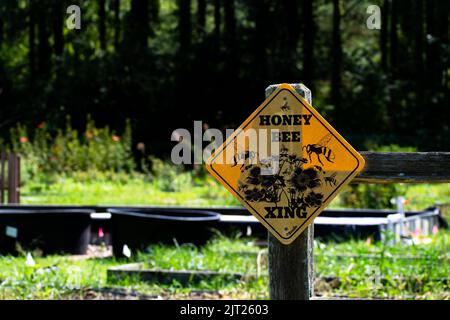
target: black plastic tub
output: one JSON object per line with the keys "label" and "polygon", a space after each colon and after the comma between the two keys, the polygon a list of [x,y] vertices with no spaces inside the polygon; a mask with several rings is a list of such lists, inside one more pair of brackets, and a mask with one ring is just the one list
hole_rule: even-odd
{"label": "black plastic tub", "polygon": [[[394,214],[398,211],[393,210],[375,209],[325,209],[319,216],[314,225],[314,237],[323,241],[331,240],[334,241],[346,241],[354,239],[366,239],[370,237],[375,241],[381,241],[382,222],[368,223],[363,222],[368,218],[387,218],[389,215]],[[334,222],[330,221],[325,223],[321,223],[321,218],[336,218]],[[404,216],[410,216],[418,213],[407,212]],[[343,220],[344,218],[347,222],[344,224],[339,223],[339,220]]]}
{"label": "black plastic tub", "polygon": [[[391,232],[398,238],[416,231],[420,231],[424,235],[432,234],[433,227],[446,227],[446,224],[441,222],[441,218],[439,212],[436,208],[428,208],[422,211],[417,211],[405,212],[404,217],[401,221],[399,215],[396,210],[354,209],[328,209],[323,211],[314,221],[314,238],[322,240],[342,241],[354,239],[364,239],[371,238],[376,241],[383,240],[383,234],[386,231]],[[234,211],[232,215],[223,215],[217,229],[222,233],[226,234],[233,230],[238,230],[242,235],[246,235],[246,230],[251,230],[250,235],[262,240],[267,239],[267,232],[264,226],[253,217],[249,215],[245,208],[240,211]]]}
{"label": "black plastic tub", "polygon": [[25,251],[40,249],[43,254],[54,254],[58,253],[79,254],[84,254],[90,241],[91,231],[91,219],[90,215],[94,210],[78,209],[36,209],[32,208],[22,209],[9,209],[0,208],[0,254],[18,254],[18,247]]}
{"label": "black plastic tub", "polygon": [[211,238],[220,218],[220,214],[210,211],[165,209],[161,209],[154,208],[150,209],[107,209],[111,214],[111,226],[113,251],[115,256],[122,256],[124,244],[133,251],[143,250],[151,243],[179,244],[188,243],[192,243],[196,245],[202,245]]}
{"label": "black plastic tub", "polygon": [[353,240],[366,240],[367,238],[371,238],[375,241],[379,241],[382,239],[381,234],[382,229],[381,229],[380,225],[356,225],[352,224],[344,225],[322,224],[314,224],[314,238],[323,241],[332,241],[339,242]]}

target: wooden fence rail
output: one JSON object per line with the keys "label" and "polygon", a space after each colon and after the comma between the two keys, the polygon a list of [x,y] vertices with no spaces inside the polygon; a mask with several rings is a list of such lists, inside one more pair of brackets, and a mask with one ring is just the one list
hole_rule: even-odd
{"label": "wooden fence rail", "polygon": [[450,183],[450,152],[413,152],[409,153],[399,152],[359,152],[364,158],[366,162],[364,169],[351,183]]}
{"label": "wooden fence rail", "polygon": [[[20,157],[16,154],[1,152],[0,157],[0,204],[4,204],[6,199],[7,203],[14,204],[20,203]],[[7,200],[6,198],[7,193]]]}

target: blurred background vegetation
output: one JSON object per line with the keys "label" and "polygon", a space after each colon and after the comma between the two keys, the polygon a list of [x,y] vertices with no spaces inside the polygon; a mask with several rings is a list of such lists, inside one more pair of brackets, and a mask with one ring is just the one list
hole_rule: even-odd
{"label": "blurred background vegetation", "polygon": [[[170,134],[177,127],[192,128],[192,120],[202,120],[215,128],[235,128],[262,101],[266,85],[282,82],[303,82],[313,90],[313,103],[347,139],[359,148],[370,148],[372,144],[396,144],[416,147],[420,150],[448,150],[450,145],[449,118],[449,1],[399,0],[348,1],[302,0],[82,0],[3,0],[0,4],[0,132],[8,135],[10,126],[19,121],[32,128],[44,120],[51,132],[66,126],[66,116],[71,115],[73,129],[85,130],[87,113],[100,125],[118,129],[124,129],[124,118],[130,118],[134,141],[144,142],[149,153],[166,154],[171,149]],[[81,7],[81,30],[69,30],[66,26],[66,7],[74,4]],[[366,25],[369,14],[365,11],[372,3],[382,8],[381,30],[369,30]]]}
{"label": "blurred background vegetation", "polygon": [[[116,132],[107,127],[99,127],[88,116],[86,130],[79,132],[71,127],[69,117],[65,127],[51,134],[45,123],[30,131],[20,124],[10,130],[10,143],[12,150],[22,155],[22,202],[28,204],[79,204],[160,205],[207,206],[216,205],[239,205],[238,201],[200,166],[186,168],[146,153],[142,143],[138,146],[140,154],[133,156],[132,131],[129,121],[125,121],[124,130]],[[394,206],[391,202],[392,198],[400,195],[405,196],[408,201],[407,209],[419,210],[437,203],[450,203],[450,184],[422,185],[405,185],[401,184],[375,185],[349,185],[332,203],[332,207],[375,208],[389,208]],[[397,145],[382,146],[372,146],[373,151],[415,151],[414,147],[401,147]]]}
{"label": "blurred background vegetation", "polygon": [[[0,133],[2,149],[12,149],[24,156],[24,202],[150,202],[202,204],[235,204],[233,200],[207,177],[201,168],[188,168],[189,172],[160,160],[167,157],[174,143],[170,141],[170,132],[179,127],[191,129],[194,120],[201,120],[209,126],[221,129],[237,127],[262,100],[266,85],[282,82],[303,82],[313,90],[313,104],[347,140],[359,150],[426,151],[446,151],[450,147],[449,112],[449,2],[436,0],[375,0],[371,1],[313,0],[57,0],[5,0],[0,2]],[[387,207],[392,195],[409,192],[405,186],[353,186],[337,200],[337,204],[363,207]],[[81,30],[68,30],[66,8],[73,3],[81,7]],[[381,9],[381,30],[371,30],[366,27],[368,5],[379,5]],[[435,189],[422,186],[416,190],[433,190],[447,200],[450,193],[446,185]],[[134,192],[126,192],[118,186],[134,183]],[[79,182],[87,191],[73,199],[74,191],[80,190]],[[143,193],[139,193],[143,182],[153,184]],[[171,194],[166,199],[160,192]],[[185,195],[173,194],[185,190]]]}

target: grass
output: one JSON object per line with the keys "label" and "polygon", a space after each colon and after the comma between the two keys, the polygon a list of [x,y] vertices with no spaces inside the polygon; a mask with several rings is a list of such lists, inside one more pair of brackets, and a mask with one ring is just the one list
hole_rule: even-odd
{"label": "grass", "polygon": [[[268,279],[267,260],[262,260],[262,275],[252,280],[236,282],[223,279],[184,286],[174,282],[170,284],[151,284],[137,281],[131,278],[108,284],[105,273],[108,267],[130,262],[143,262],[150,268],[178,270],[192,269],[237,272],[245,274],[256,274],[256,256],[261,249],[248,240],[227,238],[219,236],[202,248],[189,245],[175,246],[151,245],[146,253],[139,253],[126,261],[118,261],[112,258],[79,260],[69,256],[57,256],[35,257],[36,265],[32,267],[26,265],[24,257],[16,257],[6,256],[0,257],[0,299],[52,299],[85,298],[92,292],[119,290],[150,296],[158,295],[168,298],[189,298],[190,294],[197,291],[217,293],[211,298],[223,297],[230,298],[263,299],[268,298]],[[315,269],[317,278],[330,277],[339,277],[338,284],[319,280],[316,284],[317,295],[333,297],[340,296],[363,298],[367,297],[388,298],[439,299],[450,299],[450,289],[448,279],[450,272],[449,254],[450,232],[441,231],[433,237],[431,243],[411,246],[398,244],[389,248],[380,243],[372,243],[361,241],[354,241],[343,243],[315,243]],[[440,281],[447,278],[447,283]]]}
{"label": "grass", "polygon": [[[199,179],[181,179],[174,191],[168,191],[166,185],[174,185],[173,180],[167,181],[163,179],[149,179],[142,175],[136,174],[126,175],[126,174],[106,176],[97,174],[81,173],[73,173],[69,176],[60,176],[52,178],[51,183],[47,182],[32,181],[25,184],[22,190],[21,200],[23,204],[86,205],[167,205],[202,206],[208,206],[215,205],[220,206],[239,205],[238,201],[222,186],[210,176]],[[403,196],[409,201],[406,210],[420,210],[438,203],[450,203],[450,184],[425,184],[423,185],[405,185]],[[331,208],[341,208],[346,206],[339,196],[330,204]]]}
{"label": "grass", "polygon": [[[318,280],[316,286],[317,294],[324,296],[431,299],[450,299],[448,276],[450,272],[449,254],[450,232],[441,232],[433,237],[431,243],[411,246],[398,244],[392,247],[360,241],[353,241],[342,243],[315,243],[315,269]],[[24,257],[0,257],[0,299],[52,299],[85,298],[107,290],[125,290],[125,296],[131,292],[150,296],[159,295],[168,298],[190,298],[191,293],[198,290],[219,293],[221,297],[253,299],[268,298],[267,260],[262,266],[262,276],[251,281],[231,282],[222,279],[185,286],[175,283],[162,285],[145,283],[129,279],[115,283],[107,283],[106,268],[124,263],[111,258],[99,259],[75,260],[68,256],[35,257],[37,265],[33,267],[26,266]],[[42,177],[37,180],[29,180],[22,189],[21,199],[23,204],[120,205],[182,205],[186,206],[239,205],[226,189],[210,177],[196,178],[190,174],[180,173],[154,178],[139,174],[118,174],[108,175],[96,173],[75,172],[67,176]],[[225,271],[252,274],[256,273],[256,256],[260,249],[244,240],[219,237],[203,248],[188,246],[166,246],[152,245],[147,252],[135,255],[128,262],[144,262],[148,267],[177,270],[186,269]],[[406,210],[420,210],[438,203],[450,203],[450,184],[430,185],[408,185],[401,188],[404,197],[409,201]],[[335,208],[345,207],[343,200],[338,196],[330,206]],[[334,277],[338,277],[338,281],[324,281]],[[218,298],[217,294],[212,294],[211,298]]]}
{"label": "grass", "polygon": [[151,268],[179,270],[186,269],[246,272],[254,272],[254,257],[250,256],[239,257],[233,254],[225,259],[223,255],[218,258],[217,254],[223,253],[226,248],[241,248],[253,252],[257,252],[258,248],[249,244],[242,240],[228,240],[224,238],[220,238],[213,241],[201,249],[194,246],[167,246],[157,245],[149,246],[149,253],[139,253],[130,259],[118,261],[112,258],[76,260],[69,256],[51,256],[35,258],[36,265],[32,267],[26,265],[25,257],[0,256],[0,299],[50,299],[83,298],[85,292],[107,288],[112,289],[125,289],[129,292],[134,291],[147,295],[158,295],[179,297],[194,290],[219,291],[228,297],[257,299],[266,297],[267,279],[258,279],[247,282],[230,282],[220,278],[211,282],[202,282],[183,287],[175,282],[170,284],[154,284],[140,283],[130,279],[111,284],[107,282],[106,273],[108,267],[130,262],[144,262]]}
{"label": "grass", "polygon": [[113,179],[80,178],[77,175],[68,177],[57,177],[55,182],[50,184],[34,183],[26,184],[22,189],[21,200],[23,204],[46,204],[63,205],[67,204],[88,205],[113,205],[175,205],[198,206],[221,205],[238,205],[238,203],[227,190],[211,179],[206,179],[201,183],[195,183],[189,184],[182,188],[182,191],[165,191],[161,186],[161,181],[156,180],[148,181],[139,175],[128,175]]}
{"label": "grass", "polygon": [[0,258],[0,266],[1,270],[0,275],[0,299],[60,299],[67,295],[74,290],[79,290],[85,287],[100,287],[104,285],[106,281],[106,268],[114,263],[107,261],[88,260],[84,261],[75,261],[65,256],[50,256],[42,258],[35,258],[37,264],[33,267],[27,266],[24,257],[10,257],[6,256]]}
{"label": "grass", "polygon": [[[147,261],[148,268],[158,268],[170,270],[211,270],[223,272],[228,272],[248,274],[256,274],[255,256],[258,252],[259,248],[254,246],[248,245],[242,242],[225,240],[224,239],[215,241],[201,249],[194,246],[175,247],[159,246],[151,246],[149,255],[143,255],[140,260]],[[242,248],[238,251],[236,247]],[[231,251],[230,246],[233,246]],[[151,259],[148,259],[150,255]]]}
{"label": "grass", "polygon": [[[337,276],[344,280],[339,287],[334,289],[332,294],[341,294],[358,297],[403,298],[410,298],[423,299],[427,298],[442,299],[450,299],[450,254],[448,250],[450,243],[450,232],[441,230],[439,235],[431,237],[431,244],[385,246],[381,243],[370,244],[359,241],[353,241],[335,244],[316,243],[315,251],[316,255],[317,274],[324,276]],[[446,283],[441,280],[446,279]]]}

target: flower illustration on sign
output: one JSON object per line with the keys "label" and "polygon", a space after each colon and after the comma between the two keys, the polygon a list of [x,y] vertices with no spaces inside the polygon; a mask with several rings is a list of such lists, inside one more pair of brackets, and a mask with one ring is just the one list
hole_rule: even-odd
{"label": "flower illustration on sign", "polygon": [[241,175],[238,184],[238,189],[243,192],[245,200],[252,202],[265,202],[272,203],[276,206],[281,202],[287,200],[288,207],[292,209],[301,209],[306,218],[306,209],[311,208],[318,208],[323,204],[324,198],[324,194],[319,191],[319,187],[327,185],[327,181],[336,176],[336,173],[327,174],[320,165],[311,165],[307,167],[309,160],[287,152],[282,152],[279,157],[280,165],[280,169],[277,174],[269,175],[261,175],[261,171],[265,164],[271,162],[266,159],[261,160],[259,164],[250,164],[246,165],[241,168]]}

